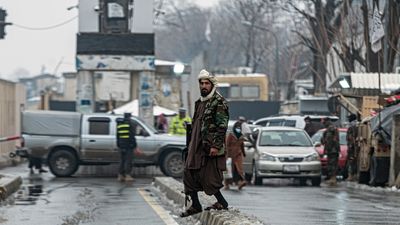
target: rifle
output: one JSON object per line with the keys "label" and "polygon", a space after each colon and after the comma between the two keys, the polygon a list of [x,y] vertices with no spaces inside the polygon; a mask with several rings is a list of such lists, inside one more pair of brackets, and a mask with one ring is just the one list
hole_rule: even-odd
{"label": "rifle", "polygon": [[183,149],[182,154],[182,158],[183,162],[185,162],[187,158],[189,145],[190,144],[192,129],[192,124],[190,123],[185,123],[186,125],[186,147]]}

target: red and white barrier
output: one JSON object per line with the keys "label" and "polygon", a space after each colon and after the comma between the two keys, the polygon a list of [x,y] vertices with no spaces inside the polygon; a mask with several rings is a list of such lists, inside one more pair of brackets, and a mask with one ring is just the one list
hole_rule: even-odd
{"label": "red and white barrier", "polygon": [[21,137],[17,135],[14,136],[5,137],[1,137],[0,139],[0,142],[8,141],[15,140],[19,139]]}

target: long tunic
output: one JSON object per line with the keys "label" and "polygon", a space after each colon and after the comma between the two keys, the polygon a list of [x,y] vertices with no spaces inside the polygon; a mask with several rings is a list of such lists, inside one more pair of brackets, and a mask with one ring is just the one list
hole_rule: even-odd
{"label": "long tunic", "polygon": [[243,181],[244,177],[243,164],[244,154],[243,156],[244,148],[244,139],[243,135],[238,138],[233,134],[231,132],[227,137],[226,141],[227,149],[227,153],[228,157],[232,158],[232,161],[233,171],[237,170],[236,171]]}
{"label": "long tunic", "polygon": [[223,178],[222,168],[226,168],[224,156],[214,157],[209,157],[209,147],[203,145],[203,141],[201,135],[201,128],[207,100],[199,103],[193,121],[191,142],[190,140],[188,155],[187,159],[185,163],[184,176],[183,180],[184,184],[185,193],[203,191],[208,195],[213,195],[219,191],[223,186],[222,182]]}

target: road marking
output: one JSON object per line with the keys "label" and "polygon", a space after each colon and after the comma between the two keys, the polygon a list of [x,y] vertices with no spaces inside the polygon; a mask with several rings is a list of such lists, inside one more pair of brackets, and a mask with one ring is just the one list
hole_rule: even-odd
{"label": "road marking", "polygon": [[161,207],[158,202],[155,201],[148,193],[146,190],[141,188],[137,190],[139,193],[143,198],[153,209],[164,222],[168,225],[179,225],[171,216],[168,212]]}

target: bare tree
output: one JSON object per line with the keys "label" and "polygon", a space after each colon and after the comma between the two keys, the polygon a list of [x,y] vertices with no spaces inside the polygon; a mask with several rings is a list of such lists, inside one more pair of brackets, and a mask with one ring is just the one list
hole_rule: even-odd
{"label": "bare tree", "polygon": [[316,0],[310,0],[305,2],[305,6],[312,6],[307,10],[299,8],[295,2],[289,1],[288,5],[308,21],[310,32],[310,36],[306,36],[302,32],[296,31],[297,35],[299,35],[304,43],[311,51],[313,55],[313,61],[312,70],[315,93],[321,93],[325,92],[326,84],[326,76],[327,72],[326,68],[327,62],[327,55],[330,50],[339,30],[342,26],[343,20],[348,14],[348,6],[351,4],[352,0],[332,0],[328,1]]}

